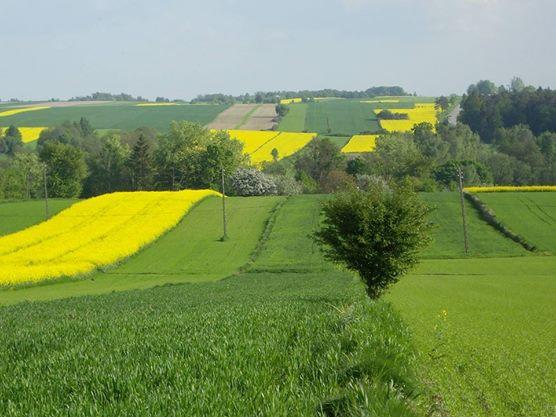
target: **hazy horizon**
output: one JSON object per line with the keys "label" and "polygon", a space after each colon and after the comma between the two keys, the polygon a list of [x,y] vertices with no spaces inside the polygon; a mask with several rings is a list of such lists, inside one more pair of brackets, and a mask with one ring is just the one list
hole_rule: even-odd
{"label": "hazy horizon", "polygon": [[157,96],[188,99],[208,93],[242,94],[246,92],[332,88],[346,90],[361,90],[378,85],[399,85],[411,93],[438,95],[464,92],[468,85],[481,79],[489,79],[498,84],[508,84],[512,76],[519,76],[529,85],[556,88],[556,58],[549,48],[551,40],[556,38],[556,26],[550,21],[556,13],[556,3],[548,0],[393,0],[389,2],[374,0],[285,0],[279,3],[248,0],[215,0],[202,3],[167,0],[156,2],[141,0],[85,0],[78,2],[67,0],[5,0],[2,8],[4,18],[0,30],[3,41],[3,64],[0,70],[0,99],[16,97],[25,100],[43,100],[88,95],[97,91],[138,95],[152,99]]}

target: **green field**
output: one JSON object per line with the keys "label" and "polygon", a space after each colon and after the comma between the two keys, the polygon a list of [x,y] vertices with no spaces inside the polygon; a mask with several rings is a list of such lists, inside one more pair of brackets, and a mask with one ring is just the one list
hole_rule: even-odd
{"label": "green field", "polygon": [[313,102],[308,104],[306,116],[305,130],[322,134],[332,134],[336,135],[349,136],[363,132],[375,132],[379,130],[379,124],[373,111],[374,105],[348,100],[333,100],[331,101]]}
{"label": "green field", "polygon": [[[230,241],[220,243],[221,227],[220,201],[216,198],[207,199],[193,209],[175,229],[119,266],[83,279],[0,291],[0,304],[17,304],[0,308],[0,412],[4,415],[167,415],[184,408],[192,415],[319,415],[329,415],[424,416],[431,410],[445,416],[550,416],[556,404],[555,316],[556,257],[531,254],[484,223],[471,206],[467,205],[471,255],[464,255],[458,193],[424,193],[424,200],[437,207],[430,220],[437,225],[433,243],[423,254],[424,260],[411,274],[396,284],[383,302],[366,302],[359,278],[327,263],[308,236],[318,225],[321,196],[228,198]],[[546,212],[556,200],[556,193],[517,195],[515,203],[502,194],[492,205],[511,205],[509,222],[527,218],[523,233],[530,241],[552,244],[539,212],[528,217],[532,200]],[[19,228],[40,220],[41,202],[0,204],[0,210],[14,213],[23,210],[36,218]],[[417,387],[418,398],[408,401],[387,391],[388,380],[405,395]],[[0,227],[5,227],[13,219],[0,216]],[[344,410],[335,414],[330,407]]]}
{"label": "green field", "polygon": [[186,105],[164,106],[136,106],[136,103],[112,103],[106,104],[87,105],[66,107],[55,107],[43,110],[18,114],[0,118],[3,126],[12,125],[30,127],[34,126],[47,127],[58,125],[66,121],[78,121],[82,117],[86,117],[91,123],[94,128],[105,129],[121,129],[130,130],[140,127],[149,127],[160,130],[166,130],[171,121],[185,120],[199,123],[204,125],[212,121],[221,112],[228,107],[224,105]]}
{"label": "green field", "polygon": [[[247,255],[251,260],[251,268],[244,273],[221,281],[164,286],[150,289],[38,303],[24,303],[2,308],[0,318],[0,400],[0,411],[4,416],[65,415],[143,416],[176,414],[185,409],[188,415],[257,415],[261,416],[370,415],[417,416],[422,414],[410,398],[416,383],[412,372],[415,357],[408,331],[388,303],[367,301],[358,280],[353,275],[324,264],[315,252],[306,251],[312,244],[307,236],[316,225],[319,197],[290,198],[273,214],[271,209],[279,199],[231,199],[230,212],[238,212],[230,224],[244,221],[230,231],[231,240],[217,243],[214,226],[220,219],[218,209],[211,213],[211,200],[204,202],[187,215],[195,229],[196,245],[208,273],[225,261],[239,265]],[[149,262],[139,262],[140,257],[154,250],[169,259],[168,249],[176,252],[194,237],[184,228],[179,236],[157,242],[129,263],[144,272]],[[267,213],[265,231],[250,228],[256,214]],[[208,255],[216,243],[229,249],[228,259]],[[303,268],[284,272],[282,266],[291,262],[294,256]],[[241,240],[259,231],[256,249]],[[34,287],[40,290],[63,289],[64,283]],[[177,263],[167,269],[181,275],[183,266]]]}
{"label": "green field", "polygon": [[[15,202],[0,202],[0,236],[12,233],[25,228],[44,221],[46,214],[45,202],[41,200],[31,200],[33,201]],[[48,203],[49,209],[49,214],[52,216],[72,204],[76,200],[49,199]]]}
{"label": "green field", "polygon": [[[424,254],[425,258],[456,258],[465,257],[463,231],[459,194],[455,192],[437,192],[435,193],[421,193],[422,198],[435,209],[432,214],[431,220],[435,225],[433,232],[433,242],[426,250]],[[469,255],[475,257],[514,256],[520,256],[530,254],[522,246],[506,238],[490,226],[480,219],[478,212],[466,200],[465,205],[467,217],[469,245]]]}
{"label": "green field", "polygon": [[549,251],[556,254],[556,200],[553,193],[547,192],[505,192],[503,193],[483,193],[476,195],[493,210],[501,222],[520,235],[525,237],[542,251]]}
{"label": "green field", "polygon": [[169,283],[210,281],[223,278],[232,274],[249,261],[251,252],[255,249],[258,239],[264,228],[265,220],[281,198],[229,198],[229,234],[232,238],[229,242],[223,243],[219,241],[222,234],[221,211],[221,204],[218,198],[209,198],[202,202],[172,230],[156,242],[122,264],[104,272],[100,271],[84,279],[72,280],[7,290],[0,290],[0,305],[25,301],[46,300],[93,294],[101,294],[117,291],[146,288]]}
{"label": "green field", "polygon": [[278,126],[278,131],[295,132],[301,132],[305,131],[305,125],[306,115],[308,104],[306,103],[299,103],[295,104],[289,105],[289,112],[283,117]]}
{"label": "green field", "polygon": [[[421,377],[429,386],[430,391],[438,396],[433,401],[452,416],[524,416],[552,416],[556,402],[556,351],[554,343],[556,335],[556,306],[554,298],[556,291],[556,257],[528,257],[524,258],[506,258],[424,261],[417,272],[397,284],[387,298],[398,308],[414,333],[416,344],[421,356]],[[443,309],[447,313],[445,319],[442,314]]]}
{"label": "green field", "polygon": [[314,132],[324,135],[331,135],[348,138],[355,134],[366,132],[374,133],[380,131],[380,126],[374,112],[375,108],[412,108],[415,102],[430,102],[435,100],[428,97],[408,97],[395,98],[401,100],[397,103],[365,103],[363,99],[349,99],[323,100],[307,103],[289,104],[290,111],[281,121],[278,128],[284,131],[303,131]]}

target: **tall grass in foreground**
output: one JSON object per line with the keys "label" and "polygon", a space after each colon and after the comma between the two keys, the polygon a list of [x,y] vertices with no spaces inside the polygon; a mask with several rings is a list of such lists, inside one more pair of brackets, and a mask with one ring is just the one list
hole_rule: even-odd
{"label": "tall grass in foreground", "polygon": [[162,416],[175,415],[198,416],[312,416],[361,415],[362,409],[375,416],[415,416],[410,402],[416,389],[412,373],[413,354],[407,330],[387,303],[371,303],[358,295],[363,293],[350,277],[338,272],[326,274],[250,274],[216,283],[159,287],[154,289],[44,303],[22,304],[2,309],[0,319],[0,415],[5,416]]}

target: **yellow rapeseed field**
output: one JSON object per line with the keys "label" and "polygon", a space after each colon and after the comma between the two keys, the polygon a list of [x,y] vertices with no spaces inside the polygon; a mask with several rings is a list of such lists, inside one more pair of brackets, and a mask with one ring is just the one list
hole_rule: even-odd
{"label": "yellow rapeseed field", "polygon": [[266,161],[272,161],[272,151],[275,147],[278,151],[278,156],[280,160],[297,152],[303,148],[312,140],[316,137],[316,133],[279,132],[280,134],[260,147],[255,152],[251,154],[251,160],[253,164],[259,164]]}
{"label": "yellow rapeseed field", "polygon": [[159,237],[165,232],[177,224],[193,205],[208,196],[219,194],[211,190],[185,190],[177,192],[124,192],[107,194],[77,203],[47,221],[19,232],[5,236],[0,238],[0,285],[10,285],[35,282],[62,277],[73,276],[88,273],[100,267],[111,265],[133,254]]}
{"label": "yellow rapeseed field", "polygon": [[[32,142],[38,139],[40,135],[43,130],[48,129],[45,127],[17,127],[20,132],[22,136],[22,140],[25,144],[26,143]],[[2,134],[6,128],[7,127],[0,127],[0,134]]]}
{"label": "yellow rapeseed field", "polygon": [[[427,122],[435,126],[437,122],[437,111],[434,103],[416,103],[414,108],[410,109],[387,109],[394,113],[403,113],[407,114],[409,118],[404,120],[380,120],[380,125],[389,132],[409,132],[417,124]],[[375,109],[376,114],[380,113],[383,109]]]}
{"label": "yellow rapeseed field", "polygon": [[539,186],[495,186],[473,187],[466,187],[464,190],[470,193],[498,192],[513,192],[517,191],[536,192],[556,192],[556,185],[548,186],[543,186],[537,185]]}
{"label": "yellow rapeseed field", "polygon": [[274,138],[281,133],[277,131],[262,131],[240,130],[227,130],[231,138],[234,138],[242,142],[244,146],[244,152],[250,155],[266,143]]}
{"label": "yellow rapeseed field", "polygon": [[289,104],[300,103],[302,102],[302,98],[293,98],[289,99],[282,99],[280,100],[280,104]]}
{"label": "yellow rapeseed field", "polygon": [[36,106],[34,107],[29,107],[13,109],[0,112],[0,117],[5,117],[15,115],[21,113],[48,109],[51,107],[47,106]]}
{"label": "yellow rapeseed field", "polygon": [[349,141],[341,150],[342,153],[362,153],[371,152],[375,149],[376,145],[376,140],[379,135],[355,135],[351,137]]}
{"label": "yellow rapeseed field", "polygon": [[244,144],[244,152],[250,155],[251,161],[255,166],[263,162],[273,160],[271,152],[275,147],[278,151],[279,159],[289,156],[297,152],[308,144],[317,134],[314,133],[281,132],[273,131],[227,130],[231,137],[237,139]]}

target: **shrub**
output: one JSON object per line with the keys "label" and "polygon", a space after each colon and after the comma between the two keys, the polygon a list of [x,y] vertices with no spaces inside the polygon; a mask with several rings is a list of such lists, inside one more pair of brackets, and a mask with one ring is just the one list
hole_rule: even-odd
{"label": "shrub", "polygon": [[393,188],[377,185],[367,192],[356,190],[338,195],[325,203],[323,209],[324,219],[322,228],[314,234],[314,240],[323,247],[326,257],[334,262],[345,265],[348,269],[358,272],[365,284],[368,297],[376,299],[392,284],[398,281],[400,277],[416,264],[418,251],[428,243],[431,225],[427,219],[430,210],[410,188],[395,187]]}
{"label": "shrub", "polygon": [[251,169],[239,168],[231,178],[232,186],[232,190],[235,195],[244,196],[255,196],[276,194],[277,188],[273,178],[255,169]]}

